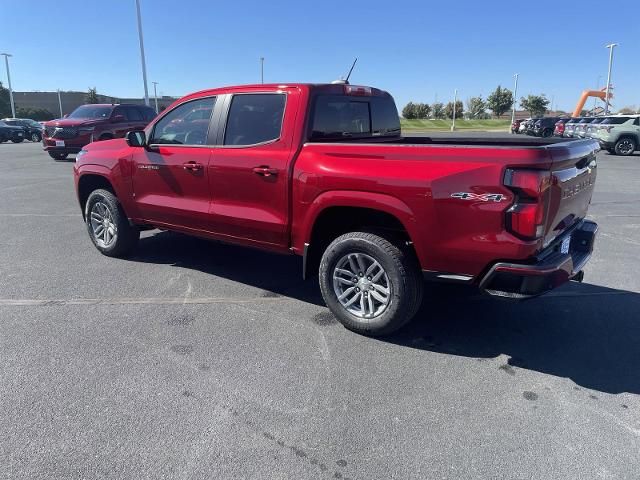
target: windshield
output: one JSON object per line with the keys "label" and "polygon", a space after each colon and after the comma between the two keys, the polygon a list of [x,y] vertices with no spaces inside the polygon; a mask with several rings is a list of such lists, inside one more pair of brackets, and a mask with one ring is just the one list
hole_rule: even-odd
{"label": "windshield", "polygon": [[97,119],[105,118],[109,118],[111,114],[113,107],[109,106],[84,105],[79,107],[70,114],[67,118]]}

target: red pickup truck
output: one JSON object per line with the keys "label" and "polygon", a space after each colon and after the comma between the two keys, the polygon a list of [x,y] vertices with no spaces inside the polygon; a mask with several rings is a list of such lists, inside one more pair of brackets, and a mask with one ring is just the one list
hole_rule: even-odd
{"label": "red pickup truck", "polygon": [[329,308],[348,329],[371,335],[389,334],[409,321],[419,308],[426,279],[472,284],[492,295],[521,299],[542,294],[572,279],[582,280],[582,268],[591,256],[597,225],[585,219],[595,183],[597,142],[589,140],[564,142],[556,139],[402,137],[394,99],[386,92],[374,88],[344,84],[285,84],[240,86],[200,91],[178,100],[143,130],[129,132],[125,138],[91,143],[78,154],[74,170],[77,193],[90,238],[98,250],[108,256],[125,256],[134,250],[141,229],[161,228],[303,257],[302,276],[318,272],[321,291]]}

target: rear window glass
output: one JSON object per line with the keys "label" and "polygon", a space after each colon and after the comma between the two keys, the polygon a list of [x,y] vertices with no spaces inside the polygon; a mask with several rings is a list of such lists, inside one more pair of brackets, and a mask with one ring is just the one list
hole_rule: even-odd
{"label": "rear window glass", "polygon": [[611,117],[604,119],[601,124],[611,124],[615,125],[622,124],[626,122],[632,118],[630,117]]}
{"label": "rear window glass", "polygon": [[311,139],[317,140],[322,139],[331,139],[369,137],[374,136],[396,136],[400,134],[400,121],[394,101],[390,96],[381,96],[361,97],[342,95],[317,95],[315,102],[311,128]]}
{"label": "rear window glass", "polygon": [[233,97],[228,116],[224,140],[225,145],[243,146],[254,145],[276,140],[280,138],[286,99],[284,94],[238,94]]}

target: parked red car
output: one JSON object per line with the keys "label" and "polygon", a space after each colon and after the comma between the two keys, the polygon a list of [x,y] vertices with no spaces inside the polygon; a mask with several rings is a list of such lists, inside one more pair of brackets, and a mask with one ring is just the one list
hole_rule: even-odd
{"label": "parked red car", "polygon": [[[591,140],[564,142],[555,139],[402,137],[395,103],[388,93],[374,88],[344,84],[319,85],[283,84],[232,87],[201,91],[178,100],[142,131],[129,132],[125,138],[93,143],[77,154],[74,171],[77,194],[90,239],[98,250],[107,256],[125,256],[135,249],[141,229],[156,227],[303,257],[302,276],[318,273],[321,292],[329,308],[347,328],[370,335],[389,334],[410,320],[420,306],[425,278],[475,285],[489,294],[512,298],[524,298],[542,294],[573,278],[581,280],[583,267],[591,256],[597,225],[585,219],[595,183],[597,143]],[[202,118],[188,119],[197,110]]]}
{"label": "parked red car", "polygon": [[142,105],[114,104],[90,104],[80,106],[65,118],[49,121],[44,124],[43,147],[54,160],[63,160],[71,153],[77,153],[86,145],[97,140],[104,140],[122,137],[129,131],[143,129],[156,115],[152,108]]}

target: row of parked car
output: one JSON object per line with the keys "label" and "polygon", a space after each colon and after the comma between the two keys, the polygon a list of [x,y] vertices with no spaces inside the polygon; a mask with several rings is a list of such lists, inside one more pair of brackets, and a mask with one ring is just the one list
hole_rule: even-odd
{"label": "row of parked car", "polygon": [[566,118],[556,117],[533,118],[514,121],[511,127],[511,133],[524,134],[541,137],[590,138],[598,141],[603,149],[617,155],[630,155],[640,149],[640,115],[615,115],[607,116]]}
{"label": "row of parked car", "polygon": [[43,137],[43,124],[31,119],[11,118],[5,118],[0,121],[0,143],[10,140],[15,143],[19,143],[25,140],[29,140],[33,142],[40,142]]}

